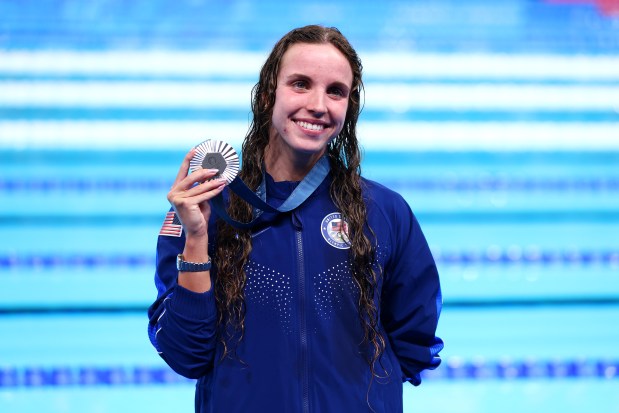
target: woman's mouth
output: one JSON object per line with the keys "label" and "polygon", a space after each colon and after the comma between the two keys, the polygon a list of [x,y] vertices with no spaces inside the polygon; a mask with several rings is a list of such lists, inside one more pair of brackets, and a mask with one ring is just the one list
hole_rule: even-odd
{"label": "woman's mouth", "polygon": [[296,121],[297,124],[301,127],[308,130],[315,131],[320,131],[324,130],[325,126],[324,124],[316,124],[304,121]]}

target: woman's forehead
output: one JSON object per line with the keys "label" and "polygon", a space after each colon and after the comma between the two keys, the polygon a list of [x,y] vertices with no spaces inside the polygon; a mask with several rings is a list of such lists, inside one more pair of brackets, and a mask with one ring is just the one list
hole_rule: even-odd
{"label": "woman's forehead", "polygon": [[339,78],[338,81],[344,82],[348,84],[352,84],[352,70],[349,62],[342,52],[330,43],[313,44],[307,43],[297,43],[289,47],[290,48],[284,53],[280,67],[280,75],[288,76],[294,73],[302,74],[310,76],[325,75],[335,76]]}

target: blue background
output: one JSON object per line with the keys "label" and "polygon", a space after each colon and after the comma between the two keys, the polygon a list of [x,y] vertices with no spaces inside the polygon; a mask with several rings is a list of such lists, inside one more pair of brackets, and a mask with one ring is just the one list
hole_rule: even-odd
{"label": "blue background", "polygon": [[176,375],[161,361],[147,340],[145,311],[156,295],[153,281],[155,240],[168,207],[165,197],[185,151],[206,138],[227,140],[238,148],[248,125],[250,90],[260,66],[275,41],[293,27],[313,23],[337,26],[359,51],[365,67],[366,101],[358,129],[365,153],[362,173],[402,193],[418,216],[440,268],[445,307],[437,333],[446,341],[441,368],[427,373],[420,388],[405,385],[405,412],[619,412],[619,36],[619,6],[616,1],[331,1],[59,1],[4,1],[0,1],[0,370],[0,412],[164,412],[193,410],[193,382]]}

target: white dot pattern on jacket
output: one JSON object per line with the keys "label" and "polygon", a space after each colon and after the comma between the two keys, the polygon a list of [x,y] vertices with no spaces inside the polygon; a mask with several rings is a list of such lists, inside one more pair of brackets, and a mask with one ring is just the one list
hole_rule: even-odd
{"label": "white dot pattern on jacket", "polygon": [[358,287],[351,276],[347,262],[343,262],[334,266],[319,274],[314,279],[313,286],[316,293],[314,299],[314,303],[316,307],[316,313],[324,319],[330,319],[333,312],[341,309],[343,301],[347,298],[343,295],[350,297],[351,292],[355,298],[358,293]]}
{"label": "white dot pattern on jacket", "polygon": [[[268,317],[277,321],[285,332],[292,332],[291,318],[292,314],[293,296],[291,281],[291,276],[272,269],[254,261],[249,260],[245,268],[247,279],[245,294],[247,301],[255,306],[255,310],[260,312],[262,317]],[[348,261],[343,261],[320,273],[309,277],[314,292],[313,303],[313,309],[317,316],[324,320],[330,320],[335,312],[342,310],[345,301],[356,307],[359,294],[359,288],[351,275]],[[374,269],[379,275],[381,271],[377,263],[385,253],[378,247],[376,255],[377,261],[374,262]]]}
{"label": "white dot pattern on jacket", "polygon": [[247,283],[245,289],[246,299],[256,304],[258,308],[264,309],[266,314],[273,314],[278,320],[282,326],[286,331],[290,331],[292,296],[290,276],[269,268],[263,265],[250,260],[245,268],[247,276]]}

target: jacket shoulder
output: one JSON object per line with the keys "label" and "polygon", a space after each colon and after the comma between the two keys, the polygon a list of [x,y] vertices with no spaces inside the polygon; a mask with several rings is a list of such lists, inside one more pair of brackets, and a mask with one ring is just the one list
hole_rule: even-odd
{"label": "jacket shoulder", "polygon": [[394,213],[399,213],[406,212],[407,214],[411,212],[410,206],[401,194],[389,188],[384,185],[370,179],[362,178],[362,185],[363,195],[369,209],[377,209],[384,213],[391,215]]}

